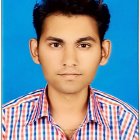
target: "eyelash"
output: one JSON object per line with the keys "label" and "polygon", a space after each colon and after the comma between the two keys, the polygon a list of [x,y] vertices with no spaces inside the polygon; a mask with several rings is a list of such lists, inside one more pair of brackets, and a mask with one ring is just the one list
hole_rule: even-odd
{"label": "eyelash", "polygon": [[[87,43],[80,43],[82,44],[77,44],[77,48],[87,49],[91,47],[91,44]],[[53,48],[59,48],[63,46],[59,43],[57,42],[51,42],[53,43],[49,43],[49,46]],[[83,45],[87,47],[82,47]],[[56,44],[57,46],[58,47],[55,46]],[[52,47],[52,45],[53,45],[53,46]]]}
{"label": "eyelash", "polygon": [[[91,47],[91,44],[87,43],[82,43],[79,45],[77,46],[81,46],[80,48],[86,49]],[[86,47],[82,47],[82,44],[83,45],[88,46]]]}
{"label": "eyelash", "polygon": [[[61,48],[59,47],[54,47],[55,44],[56,45],[57,43],[57,46],[62,46],[60,43],[56,42],[51,42],[53,43],[49,43],[49,46],[53,48]],[[53,45],[53,46],[52,46],[52,45]]]}

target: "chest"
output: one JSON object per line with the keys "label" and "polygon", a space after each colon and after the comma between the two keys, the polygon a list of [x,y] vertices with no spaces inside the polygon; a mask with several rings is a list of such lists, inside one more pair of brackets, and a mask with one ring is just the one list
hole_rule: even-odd
{"label": "chest", "polygon": [[114,130],[116,128],[114,127],[111,129],[99,124],[95,123],[88,123],[84,125],[77,130],[71,130],[63,131],[56,125],[52,125],[50,122],[49,124],[45,118],[41,120],[37,120],[39,121],[25,126],[15,125],[14,124],[12,131],[8,132],[6,138],[8,139],[10,138],[20,140],[33,140],[37,139],[42,140],[88,140],[109,140],[114,139],[119,140],[119,131],[118,129]]}
{"label": "chest", "polygon": [[67,140],[71,140],[74,135],[74,134],[76,131],[77,130],[72,130],[68,129],[70,130],[63,130],[67,139]]}

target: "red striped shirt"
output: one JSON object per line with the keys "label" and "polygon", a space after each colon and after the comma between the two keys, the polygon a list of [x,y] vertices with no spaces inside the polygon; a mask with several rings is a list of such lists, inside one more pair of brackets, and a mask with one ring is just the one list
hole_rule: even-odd
{"label": "red striped shirt", "polygon": [[[124,102],[112,96],[102,92],[95,89],[90,89],[90,94],[87,113],[83,122],[75,132],[71,140],[138,140],[138,112],[134,109]],[[49,105],[47,99],[46,92],[45,94],[45,89],[41,89],[30,93],[24,96],[14,100],[4,105],[2,111],[2,139],[5,140],[65,140],[67,139],[63,131],[54,121],[50,114]]]}

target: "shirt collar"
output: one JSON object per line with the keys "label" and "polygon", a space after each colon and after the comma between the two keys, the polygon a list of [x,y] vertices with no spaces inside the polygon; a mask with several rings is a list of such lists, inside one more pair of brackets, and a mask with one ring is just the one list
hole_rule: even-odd
{"label": "shirt collar", "polygon": [[103,114],[103,111],[101,107],[99,101],[98,103],[98,98],[96,96],[95,90],[90,87],[89,88],[89,99],[87,112],[87,116],[85,122],[85,123],[92,122],[98,123],[100,125],[104,125],[108,127],[109,125],[109,124],[106,118]]}
{"label": "shirt collar", "polygon": [[46,92],[48,87],[46,86],[43,90],[41,94],[39,96],[38,100],[35,104],[33,109],[31,113],[31,115],[29,115],[28,119],[27,117],[26,125],[30,124],[34,122],[38,119],[42,118],[43,117],[49,117],[50,115],[49,114],[50,110],[49,112],[49,107],[48,103],[47,96]]}
{"label": "shirt collar", "polygon": [[[89,97],[87,113],[84,123],[93,122],[95,122],[99,124],[99,125],[103,125],[102,124],[106,126],[109,126],[109,124],[106,118],[103,116],[102,109],[99,104],[98,99],[97,100],[96,95],[94,89],[93,89],[89,87]],[[42,92],[39,97],[38,102],[36,102],[35,106],[32,112],[33,112],[31,116],[27,119],[26,124],[27,125],[32,123],[38,119],[39,119],[43,117],[48,117],[49,120],[51,117],[49,107],[48,101],[47,92],[48,87],[46,86]]]}

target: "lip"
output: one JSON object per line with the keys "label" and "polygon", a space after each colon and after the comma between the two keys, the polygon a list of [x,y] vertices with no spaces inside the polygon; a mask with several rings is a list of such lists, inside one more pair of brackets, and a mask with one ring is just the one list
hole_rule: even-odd
{"label": "lip", "polygon": [[81,75],[83,74],[73,73],[64,73],[60,74],[57,74],[61,76],[74,75]]}
{"label": "lip", "polygon": [[75,73],[61,73],[63,74],[58,74],[58,75],[67,80],[73,80],[81,76],[83,74]]}

